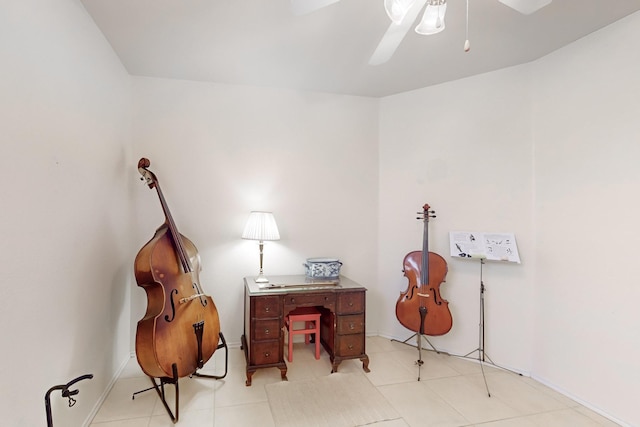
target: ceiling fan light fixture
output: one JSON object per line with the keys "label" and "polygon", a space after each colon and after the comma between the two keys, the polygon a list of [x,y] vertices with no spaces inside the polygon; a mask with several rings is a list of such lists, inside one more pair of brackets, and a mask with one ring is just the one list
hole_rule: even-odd
{"label": "ceiling fan light fixture", "polygon": [[446,5],[446,0],[429,0],[422,18],[415,30],[418,34],[425,35],[430,35],[438,33],[445,29],[445,18],[447,3]]}
{"label": "ceiling fan light fixture", "polygon": [[384,0],[384,4],[385,10],[390,19],[396,24],[400,24],[404,19],[416,0]]}

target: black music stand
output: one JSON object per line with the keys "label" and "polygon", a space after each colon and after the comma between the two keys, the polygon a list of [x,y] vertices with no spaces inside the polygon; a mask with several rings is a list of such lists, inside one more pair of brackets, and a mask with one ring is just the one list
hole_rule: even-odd
{"label": "black music stand", "polygon": [[[484,298],[485,288],[483,280],[483,267],[486,257],[482,256],[478,257],[474,256],[472,258],[480,258],[480,290],[479,329],[478,347],[461,357],[477,360],[480,364],[486,389],[489,397],[491,397],[484,370],[483,364],[487,362],[494,366],[504,370],[511,371],[521,376],[523,375],[498,365],[494,363],[486,353],[485,348],[485,333]],[[476,352],[478,353],[477,358],[468,356]]]}
{"label": "black music stand", "polygon": [[483,366],[487,358],[492,365],[496,366],[487,354],[486,354],[484,346],[485,342],[484,315],[484,296],[485,288],[483,280],[483,266],[485,261],[485,257],[480,257],[480,291],[479,330],[478,347],[461,357],[468,358],[472,354],[476,352],[478,353],[478,357],[474,359],[479,361],[486,389],[489,397],[491,396],[486,379],[486,377]]}
{"label": "black music stand", "polygon": [[516,373],[518,373],[502,367],[495,364],[486,353],[485,348],[485,335],[484,296],[485,288],[483,280],[483,266],[486,259],[497,261],[503,261],[520,263],[520,260],[514,233],[494,233],[478,232],[452,231],[450,234],[450,244],[451,256],[466,259],[480,259],[480,301],[479,342],[478,347],[465,355],[460,357],[470,358],[470,355],[477,352],[478,356],[474,359],[479,361],[488,395],[491,396],[487,383],[485,374],[483,364],[487,362],[499,368]]}

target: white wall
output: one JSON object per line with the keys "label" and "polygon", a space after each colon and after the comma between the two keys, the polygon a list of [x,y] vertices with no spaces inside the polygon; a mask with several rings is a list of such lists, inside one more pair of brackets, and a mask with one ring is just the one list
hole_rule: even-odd
{"label": "white wall", "polygon": [[533,249],[532,232],[532,179],[529,74],[527,67],[515,67],[450,83],[385,98],[381,101],[380,128],[380,193],[379,278],[381,291],[385,296],[380,323],[380,335],[407,338],[414,333],[402,327],[395,317],[395,305],[400,292],[407,290],[408,282],[402,273],[402,260],[408,252],[422,249],[423,224],[415,215],[426,202],[436,211],[436,217],[429,222],[429,250],[444,256],[449,268],[447,281],[440,286],[441,295],[448,300],[454,324],[449,334],[429,339],[440,350],[463,355],[478,347],[480,264],[477,259],[450,258],[448,232],[457,230],[505,232],[514,232],[523,263],[487,262],[484,267],[486,352],[496,364],[528,372],[531,362]]}
{"label": "white wall", "polygon": [[640,345],[636,328],[640,323],[640,312],[637,307],[640,300],[640,265],[637,260],[637,242],[640,231],[638,216],[640,209],[640,177],[637,172],[640,155],[640,53],[636,45],[640,35],[640,13],[636,13],[539,61],[533,67],[535,77],[534,94],[536,205],[536,326],[533,369],[535,376],[630,425],[640,425],[637,390],[640,379]]}
{"label": "white wall", "polygon": [[[135,113],[133,138],[136,162],[129,165],[134,171],[139,157],[150,159],[179,230],[198,247],[204,268],[199,277],[204,290],[212,296],[220,314],[221,330],[230,345],[239,345],[243,327],[243,277],[258,274],[258,242],[243,241],[240,237],[250,210],[273,210],[280,230],[281,241],[265,243],[264,267],[266,275],[304,274],[303,262],[309,257],[325,256],[338,257],[343,263],[343,274],[370,288],[369,301],[375,301],[377,229],[377,196],[378,166],[377,137],[378,103],[376,99],[148,78],[134,78]],[[137,227],[138,247],[142,247],[164,220],[157,194],[141,183],[135,192],[136,209],[139,214]],[[141,319],[146,306],[145,292],[138,288],[133,290],[132,319]],[[136,326],[132,323],[132,338]]]}
{"label": "white wall", "polygon": [[3,3],[0,15],[0,199],[2,203],[0,226],[0,265],[3,271],[0,322],[3,327],[0,363],[2,425],[15,427],[46,426],[44,397],[47,390],[85,374],[92,373],[94,378],[77,384],[77,404],[71,409],[59,390],[50,395],[55,426],[79,426],[85,421],[130,351],[127,330],[130,321],[129,298],[132,242],[129,238],[132,218],[128,164],[129,150],[129,77],[79,1],[48,1],[20,0]]}
{"label": "white wall", "polygon": [[640,322],[636,302],[640,297],[635,241],[640,229],[635,215],[640,205],[638,168],[640,124],[640,53],[634,43],[640,36],[640,14],[635,14],[536,62],[382,99],[380,118],[380,223],[379,243],[380,287],[387,295],[386,306],[381,309],[380,335],[409,337],[410,333],[394,319],[394,303],[408,284],[401,272],[401,260],[408,251],[420,249],[422,225],[413,215],[427,201],[439,216],[430,222],[431,250],[444,255],[450,266],[448,281],[440,287],[449,302],[455,324],[450,334],[430,339],[440,349],[461,355],[478,346],[478,261],[449,258],[447,234],[450,230],[514,231],[523,264],[490,263],[485,264],[487,354],[499,365],[527,373],[624,425],[640,425],[636,388],[640,381],[640,370],[637,366],[640,348],[634,329]]}

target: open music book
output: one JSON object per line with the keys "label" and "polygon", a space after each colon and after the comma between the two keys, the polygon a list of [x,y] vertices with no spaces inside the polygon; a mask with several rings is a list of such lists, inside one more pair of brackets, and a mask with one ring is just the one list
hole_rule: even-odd
{"label": "open music book", "polygon": [[514,234],[510,233],[478,232],[456,231],[450,231],[450,254],[452,257],[469,258],[477,258],[498,261],[503,261],[521,263]]}

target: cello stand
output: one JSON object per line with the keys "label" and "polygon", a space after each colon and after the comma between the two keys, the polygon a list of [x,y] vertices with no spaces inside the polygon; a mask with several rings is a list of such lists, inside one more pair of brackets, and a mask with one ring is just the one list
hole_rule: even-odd
{"label": "cello stand", "polygon": [[[413,347],[421,347],[421,342],[420,344],[421,339],[419,335],[421,335],[422,334],[415,333],[404,341],[400,341],[395,339],[391,339],[391,341],[395,342],[399,342]],[[422,335],[422,339],[426,340],[429,345],[432,349],[433,350],[426,349],[424,350],[430,351],[434,351],[438,354],[449,354],[446,352],[440,351],[435,348],[425,335]],[[408,342],[415,337],[417,337],[417,343],[418,344],[414,345]]]}
{"label": "cello stand", "polygon": [[[155,390],[157,393],[173,423],[177,423],[179,419],[179,388],[178,379],[177,366],[174,362],[172,365],[172,371],[173,377],[165,377],[159,378],[160,382],[159,385],[154,377],[149,377],[153,385],[154,386],[133,393],[132,400],[134,400],[136,395],[151,390]],[[221,379],[227,376],[228,368],[228,346],[221,331],[219,334],[220,342],[216,349],[225,348],[225,363],[224,374],[219,376],[203,374],[201,374],[196,371],[202,367],[197,368],[195,372],[189,376],[190,378],[194,376],[203,378],[216,379]],[[164,388],[165,384],[173,384],[175,389],[175,401],[174,405],[175,409],[175,415],[171,410],[167,402]]]}
{"label": "cello stand", "polygon": [[[445,354],[449,355],[449,353],[437,350],[424,334],[419,333],[415,333],[404,341],[400,341],[395,339],[391,339],[391,341],[399,342],[410,346],[418,348],[418,360],[415,362],[418,367],[418,376],[417,380],[420,381],[420,369],[424,362],[422,359],[422,351],[423,349],[421,340],[424,339],[428,343],[432,350],[424,349],[428,351],[433,351],[439,354]],[[415,337],[416,337],[417,344],[415,346],[408,341]]]}
{"label": "cello stand", "polygon": [[418,367],[418,376],[417,380],[420,381],[421,377],[421,368],[424,363],[422,359],[422,351],[423,349],[421,341],[423,337],[427,342],[433,349],[435,351],[439,354],[442,353],[435,348],[424,335],[424,327],[427,311],[427,307],[419,307],[420,321],[420,327],[418,332],[408,339],[402,342],[405,344],[410,345],[406,342],[414,336],[418,337],[417,338],[418,360],[415,362]]}
{"label": "cello stand", "polygon": [[[495,364],[486,353],[485,346],[484,302],[485,302],[484,296],[485,288],[483,281],[483,272],[484,258],[480,258],[480,298],[479,339],[478,347],[461,357],[477,360],[480,364],[486,389],[489,397],[491,396],[486,379],[486,376],[484,371],[483,364],[488,362],[492,365],[502,369],[510,371],[510,370]],[[468,356],[476,352],[478,352],[477,358]],[[521,376],[522,374],[514,372]]]}

